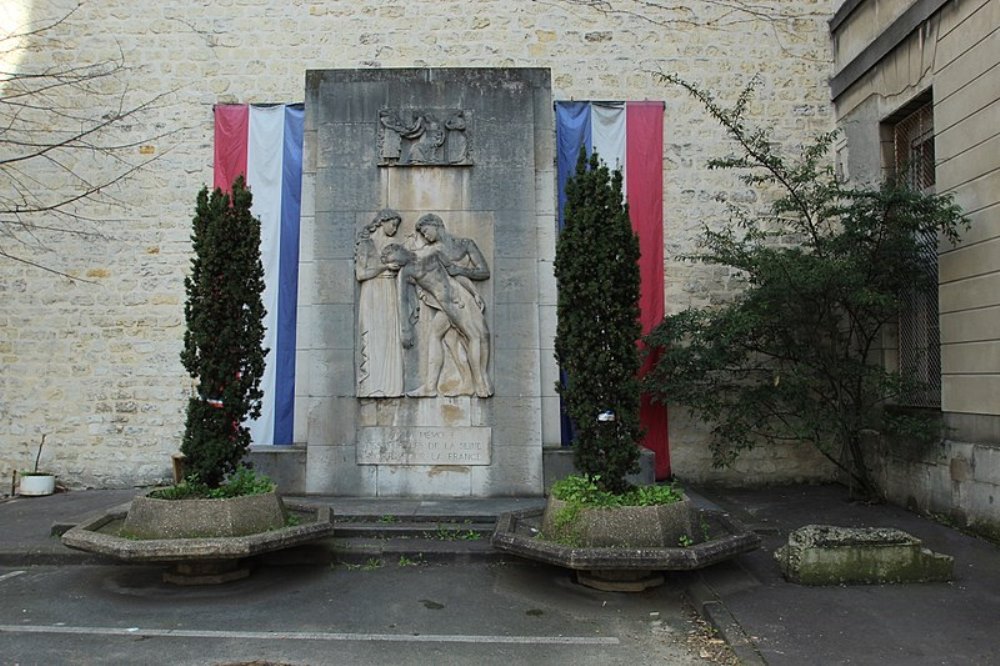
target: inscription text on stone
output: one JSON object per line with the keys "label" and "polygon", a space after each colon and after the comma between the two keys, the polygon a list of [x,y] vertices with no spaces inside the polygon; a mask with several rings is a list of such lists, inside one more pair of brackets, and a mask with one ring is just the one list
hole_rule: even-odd
{"label": "inscription text on stone", "polygon": [[410,465],[490,465],[491,428],[483,427],[363,427],[358,429],[357,464]]}

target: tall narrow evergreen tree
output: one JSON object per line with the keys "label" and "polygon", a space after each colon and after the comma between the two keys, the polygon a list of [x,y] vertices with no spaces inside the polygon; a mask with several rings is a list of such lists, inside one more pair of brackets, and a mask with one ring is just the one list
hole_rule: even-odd
{"label": "tall narrow evergreen tree", "polygon": [[622,195],[622,176],[619,170],[611,174],[594,153],[588,161],[582,149],[574,175],[566,185],[565,227],[560,233],[554,265],[558,288],[556,356],[567,382],[556,387],[575,426],[575,465],[580,472],[597,478],[602,489],[618,493],[627,489],[626,475],[638,470],[640,384],[638,379],[639,357],[636,342],[641,334],[638,303],[640,281],[638,264],[639,248]]}
{"label": "tall narrow evergreen tree", "polygon": [[234,183],[231,196],[217,189],[210,193],[206,187],[198,194],[192,236],[194,254],[191,273],[185,280],[187,299],[185,306],[186,329],[181,360],[189,375],[198,380],[198,393],[189,399],[186,423],[181,450],[185,455],[187,476],[215,488],[238,466],[251,442],[249,430],[243,423],[246,418],[259,416],[262,393],[260,386],[266,352],[263,348],[265,310],[261,298],[264,287],[263,270],[260,255],[260,222],[250,212],[252,197],[241,175]]}

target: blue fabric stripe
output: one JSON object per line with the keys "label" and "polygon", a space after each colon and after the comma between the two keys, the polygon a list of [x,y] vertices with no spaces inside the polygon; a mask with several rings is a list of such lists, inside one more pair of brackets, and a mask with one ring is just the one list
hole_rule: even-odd
{"label": "blue fabric stripe", "polygon": [[278,310],[277,317],[277,347],[276,354],[274,432],[273,445],[287,445],[293,443],[295,384],[295,362],[298,278],[304,115],[304,104],[293,104],[285,107],[282,175]]}
{"label": "blue fabric stripe", "polygon": [[[558,230],[564,228],[564,213],[566,202],[565,186],[570,177],[574,174],[581,146],[585,147],[588,157],[592,152],[591,105],[587,102],[567,102],[557,101],[555,105],[556,121],[558,207]],[[560,398],[560,416],[561,430],[560,437],[562,446],[570,446],[574,438],[574,429],[572,421],[564,410]],[[560,370],[560,381],[564,386],[567,379],[565,373]]]}
{"label": "blue fabric stripe", "polygon": [[565,187],[567,181],[574,173],[581,146],[585,146],[588,157],[592,151],[591,114],[590,102],[556,102],[557,179],[558,193],[558,229],[564,227],[564,211],[566,202]]}

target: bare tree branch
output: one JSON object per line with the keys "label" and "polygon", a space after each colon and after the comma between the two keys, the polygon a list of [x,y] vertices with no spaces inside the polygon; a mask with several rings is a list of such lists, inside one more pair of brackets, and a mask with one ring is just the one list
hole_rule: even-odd
{"label": "bare tree branch", "polygon": [[153,157],[142,156],[141,146],[157,142],[185,128],[153,131],[136,136],[137,129],[147,125],[150,114],[164,103],[174,90],[136,100],[127,82],[132,71],[120,46],[117,55],[98,62],[53,63],[50,53],[63,47],[60,29],[71,23],[82,4],[59,16],[35,21],[0,36],[0,257],[74,279],[80,279],[32,259],[34,252],[47,249],[47,242],[64,234],[87,239],[103,238],[99,228],[106,219],[98,212],[101,208],[125,206],[113,193],[114,189],[169,151],[161,151]]}
{"label": "bare tree branch", "polygon": [[702,7],[697,12],[688,4],[679,3],[674,0],[533,0],[540,3],[555,6],[568,6],[584,10],[594,11],[606,16],[639,20],[667,30],[697,28],[727,31],[738,29],[745,30],[747,24],[763,24],[772,35],[783,53],[800,59],[825,62],[827,58],[817,58],[805,53],[791,53],[785,39],[799,39],[800,21],[825,21],[830,17],[822,11],[809,11],[784,0],[697,0]]}

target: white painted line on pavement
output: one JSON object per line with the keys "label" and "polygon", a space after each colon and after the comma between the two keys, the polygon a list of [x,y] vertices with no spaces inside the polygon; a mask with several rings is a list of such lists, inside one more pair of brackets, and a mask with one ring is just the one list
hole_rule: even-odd
{"label": "white painted line on pavement", "polygon": [[137,628],[24,625],[0,625],[0,633],[68,634],[102,636],[126,636],[269,640],[308,640],[333,641],[391,642],[460,643],[543,645],[619,645],[619,638],[610,637],[542,636],[451,635],[419,634],[414,635],[400,634],[309,632],[226,631]]}
{"label": "white painted line on pavement", "polygon": [[12,571],[2,575],[0,575],[0,582],[7,580],[26,573],[26,570],[15,570],[17,571]]}

